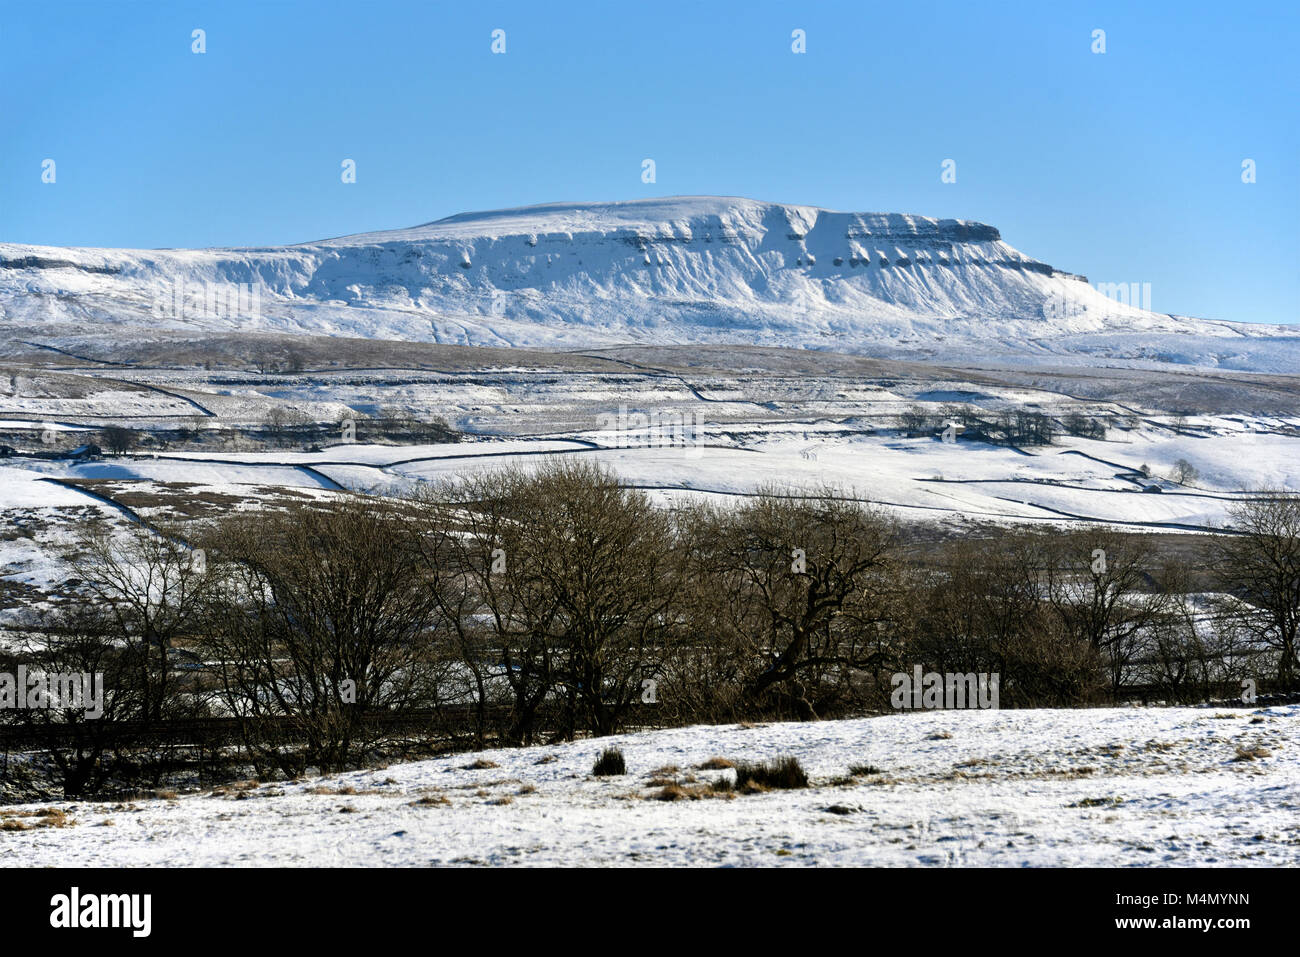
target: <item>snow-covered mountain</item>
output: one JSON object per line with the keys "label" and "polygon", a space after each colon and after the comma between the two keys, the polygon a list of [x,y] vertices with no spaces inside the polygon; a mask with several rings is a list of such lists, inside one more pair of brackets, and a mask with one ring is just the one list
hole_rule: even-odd
{"label": "snow-covered mountain", "polygon": [[1094,361],[1153,360],[1278,372],[1300,369],[1300,336],[1294,328],[1189,319],[1149,312],[1102,294],[1085,279],[1032,259],[1004,242],[996,228],[975,222],[896,214],[850,213],[733,198],[689,197],[614,203],[555,204],[454,216],[421,226],[281,247],[190,250],[113,250],[0,244],[0,325],[42,328],[53,336],[97,324],[280,331],[471,344],[567,348],[626,342],[731,342],[922,358],[1072,356]]}

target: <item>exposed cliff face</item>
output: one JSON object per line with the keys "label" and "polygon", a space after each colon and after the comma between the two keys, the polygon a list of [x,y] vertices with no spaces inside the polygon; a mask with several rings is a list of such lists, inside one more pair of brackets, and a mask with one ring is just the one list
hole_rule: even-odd
{"label": "exposed cliff face", "polygon": [[[701,198],[617,204],[548,206],[476,216],[457,216],[410,230],[351,237],[320,245],[338,254],[338,260],[316,270],[307,292],[321,296],[339,295],[337,282],[375,268],[394,278],[406,298],[446,313],[528,318],[591,326],[674,321],[684,309],[716,314],[718,321],[772,331],[783,310],[793,318],[811,312],[885,314],[892,307],[950,317],[970,312],[1015,315],[1025,304],[1020,295],[998,295],[997,272],[1009,269],[1053,275],[1051,267],[1027,258],[1002,242],[996,229],[982,224],[889,214],[845,214],[805,207]],[[982,287],[977,298],[962,288],[973,282]],[[366,291],[369,297],[386,294],[372,285]]]}
{"label": "exposed cliff face", "polygon": [[[1257,362],[1260,342],[1295,344],[1285,330],[1178,319],[1115,303],[1072,275],[1019,253],[989,224],[896,214],[850,213],[732,198],[691,197],[604,204],[556,204],[449,217],[423,226],[275,248],[134,251],[0,246],[0,320],[12,324],[95,322],[295,331],[492,345],[577,346],[616,342],[738,342],[931,357],[960,350],[985,355],[1087,352],[1094,355],[1147,356],[1248,367]],[[246,284],[256,295],[212,296],[214,286]]]}

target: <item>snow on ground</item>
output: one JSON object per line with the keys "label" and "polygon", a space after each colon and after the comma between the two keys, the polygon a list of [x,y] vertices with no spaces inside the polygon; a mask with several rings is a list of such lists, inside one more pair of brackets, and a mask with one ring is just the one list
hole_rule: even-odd
{"label": "snow on ground", "polygon": [[61,474],[71,479],[112,480],[139,479],[162,483],[191,482],[217,486],[228,486],[272,484],[284,487],[320,487],[323,483],[308,472],[295,467],[270,464],[251,466],[229,463],[213,464],[202,462],[179,462],[160,459],[140,458],[124,461],[115,460],[73,465],[60,470]]}
{"label": "snow on ground", "polygon": [[55,432],[93,431],[92,427],[53,422],[44,422],[33,420],[25,420],[3,419],[0,423],[0,429],[13,430],[33,431],[37,430]]}
{"label": "snow on ground", "polygon": [[[53,460],[12,459],[13,466],[0,469],[0,509],[33,504],[32,497],[57,495],[50,483],[31,484],[37,474],[73,480],[104,479],[165,483],[196,483],[238,494],[241,487],[334,488],[398,493],[416,485],[514,465],[537,467],[553,455],[573,456],[611,467],[625,483],[669,495],[745,496],[766,486],[805,495],[827,487],[878,503],[909,519],[1047,522],[1086,521],[1165,529],[1208,529],[1225,525],[1233,502],[1263,484],[1296,489],[1300,477],[1293,465],[1298,440],[1291,436],[1253,433],[1171,435],[1158,427],[1121,433],[1123,440],[1099,441],[1062,436],[1052,446],[1021,450],[973,442],[845,432],[840,425],[791,427],[786,423],[738,441],[721,434],[703,434],[701,444],[667,445],[682,437],[619,436],[614,433],[585,433],[573,440],[520,438],[422,446],[332,445],[318,452],[288,451],[185,453],[117,457],[82,463]],[[1189,459],[1201,474],[1183,487],[1163,479],[1179,458]],[[1141,466],[1149,465],[1157,481],[1139,479]],[[648,440],[666,443],[636,447],[607,447]],[[1148,485],[1160,485],[1159,495],[1142,491]]]}
{"label": "snow on ground", "polygon": [[261,452],[220,452],[197,454],[190,452],[160,452],[158,458],[190,459],[255,464],[273,461],[300,464],[312,464],[327,462],[382,466],[417,459],[448,457],[457,458],[476,456],[502,456],[518,453],[536,454],[540,452],[561,451],[588,447],[583,443],[575,441],[517,440],[488,442],[445,443],[428,445],[382,445],[343,443],[326,447],[319,452],[278,451],[273,453]]}
{"label": "snow on ground", "polygon": [[[24,508],[71,507],[95,504],[76,491],[51,482],[42,481],[44,473],[34,468],[0,466],[0,509],[6,510]],[[50,471],[62,472],[62,468]]]}
{"label": "snow on ground", "polygon": [[[0,831],[0,865],[153,866],[221,865],[386,866],[443,864],[564,865],[1211,866],[1300,865],[1300,705],[1257,710],[1132,709],[923,712],[853,720],[652,731],[558,745],[463,754],[377,770],[129,803],[61,803],[75,823],[64,828]],[[652,774],[709,783],[734,773],[694,769],[714,756],[752,760],[795,755],[813,778],[809,789],[661,802],[648,782]],[[590,774],[596,755],[614,745],[627,757],[627,775],[599,778]],[[880,772],[849,777],[852,765],[874,765]],[[1262,749],[1255,760],[1235,760],[1239,748]],[[0,808],[1,814],[40,808]]]}

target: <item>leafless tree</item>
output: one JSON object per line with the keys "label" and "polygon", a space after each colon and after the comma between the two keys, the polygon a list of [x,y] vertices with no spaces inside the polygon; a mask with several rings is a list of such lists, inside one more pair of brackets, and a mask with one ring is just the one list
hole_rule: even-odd
{"label": "leafless tree", "polygon": [[1163,624],[1171,610],[1169,592],[1156,580],[1163,561],[1139,539],[1105,528],[1091,528],[1079,531],[1056,531],[1033,537],[1039,557],[1042,592],[1067,635],[1101,653],[1109,662],[1113,692],[1117,693],[1123,681],[1126,667],[1141,648],[1144,634],[1158,624]]}
{"label": "leafless tree", "polygon": [[1180,485],[1188,485],[1196,482],[1199,477],[1199,472],[1186,458],[1179,458],[1174,464],[1171,476],[1171,480]]}
{"label": "leafless tree", "polygon": [[102,430],[100,436],[105,448],[117,455],[124,454],[134,448],[138,441],[138,434],[132,430],[116,425],[109,425]]}
{"label": "leafless tree", "polygon": [[297,409],[276,405],[269,409],[264,418],[264,423],[267,431],[276,443],[282,446],[288,444],[294,434],[312,425],[314,420],[306,413]]}
{"label": "leafless tree", "polygon": [[1235,534],[1223,536],[1216,549],[1222,587],[1230,596],[1220,609],[1261,644],[1272,648],[1278,653],[1277,680],[1284,690],[1291,690],[1297,678],[1297,637],[1300,632],[1300,496],[1283,490],[1263,490],[1235,504],[1230,511],[1229,527]]}
{"label": "leafless tree", "polygon": [[945,544],[929,567],[921,595],[914,605],[918,618],[908,652],[918,665],[940,672],[982,672],[999,675],[1002,703],[1023,706],[1073,705],[1094,700],[1105,682],[1101,655],[1098,649],[1072,632],[1049,599],[1043,573],[1051,561],[1051,541],[1035,533],[1005,533],[993,538],[964,538]]}
{"label": "leafless tree", "polygon": [[172,652],[179,643],[193,639],[201,629],[206,601],[213,583],[207,572],[205,556],[181,539],[179,533],[135,525],[119,530],[105,523],[95,523],[73,546],[67,559],[78,580],[84,603],[92,604],[103,619],[111,623],[112,635],[126,646],[138,672],[144,719],[162,721],[176,705]]}
{"label": "leafless tree", "polygon": [[934,426],[935,418],[920,406],[911,406],[903,411],[898,418],[899,428],[908,435],[918,435],[928,433]]}
{"label": "leafless tree", "polygon": [[[518,469],[478,475],[423,496],[425,511],[436,516],[452,509],[463,533],[458,537],[435,533],[427,553],[443,571],[437,580],[447,618],[457,618],[461,644],[481,656],[486,645],[499,660],[501,675],[511,688],[514,714],[506,737],[519,743],[531,739],[538,710],[550,699],[566,703],[572,721],[580,717],[593,734],[609,734],[618,728],[641,693],[643,680],[653,680],[675,621],[671,610],[679,589],[669,517],[654,509],[644,494],[622,487],[607,469],[555,459],[532,474]],[[465,621],[466,594],[478,595],[484,612]],[[447,584],[448,570],[454,570],[460,581]],[[434,522],[444,529],[451,523],[442,517]]]}
{"label": "leafless tree", "polygon": [[210,603],[206,654],[219,665],[224,703],[243,723],[249,749],[291,775],[312,764],[324,770],[347,767],[385,734],[377,719],[429,703],[438,678],[430,669],[431,649],[439,641],[434,604],[421,575],[421,567],[397,508],[378,499],[356,496],[321,504],[226,521],[210,538],[210,554],[222,588]]}
{"label": "leafless tree", "polygon": [[741,645],[747,660],[742,693],[751,704],[767,699],[807,717],[815,716],[818,700],[844,691],[838,680],[875,665],[878,624],[887,624],[891,616],[890,598],[894,589],[894,525],[880,513],[827,489],[807,498],[766,488],[754,499],[700,527],[706,587],[716,596],[718,619]]}
{"label": "leafless tree", "polygon": [[76,603],[53,615],[42,635],[29,637],[22,643],[21,654],[0,658],[0,669],[12,674],[20,661],[29,671],[61,676],[86,675],[99,686],[99,711],[93,713],[87,700],[82,707],[28,708],[14,712],[17,723],[34,732],[53,733],[44,749],[52,761],[66,798],[85,797],[99,792],[117,769],[112,756],[135,743],[122,729],[144,723],[151,701],[138,664],[138,647],[123,645],[117,636],[118,621],[106,610],[91,603]]}

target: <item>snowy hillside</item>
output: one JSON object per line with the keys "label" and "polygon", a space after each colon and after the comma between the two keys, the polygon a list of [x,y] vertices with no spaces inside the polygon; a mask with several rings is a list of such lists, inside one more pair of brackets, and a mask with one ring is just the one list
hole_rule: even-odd
{"label": "snowy hillside", "polygon": [[[573,347],[626,342],[763,344],[910,358],[1087,356],[1095,360],[1152,360],[1262,371],[1289,371],[1300,364],[1300,337],[1291,328],[1187,319],[1143,311],[1108,297],[1079,277],[1035,260],[1003,242],[997,229],[980,223],[895,214],[850,213],[732,198],[690,197],[601,204],[556,204],[454,216],[414,228],[364,234],[286,247],[191,250],[70,249],[0,243],[0,323],[51,342],[93,323],[179,328],[264,330],[496,346]],[[206,284],[248,284],[249,297],[202,303]]]}
{"label": "snowy hillside", "polygon": [[[32,861],[73,861],[90,866],[425,866],[433,864],[583,865],[1194,866],[1295,866],[1300,860],[1298,730],[1296,705],[1261,709],[1143,709],[938,711],[845,721],[683,728],[539,747],[466,754],[290,783],[245,783],[202,793],[131,802],[61,803],[66,818],[43,816],[50,804],[0,809],[0,819],[15,822],[0,844],[0,866],[30,866]],[[742,794],[713,788],[735,772],[700,768],[714,758],[764,760],[794,755],[812,778],[808,789]],[[592,777],[593,761],[606,746],[618,746],[626,756],[626,775]]]}

